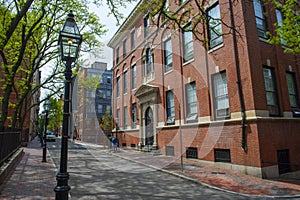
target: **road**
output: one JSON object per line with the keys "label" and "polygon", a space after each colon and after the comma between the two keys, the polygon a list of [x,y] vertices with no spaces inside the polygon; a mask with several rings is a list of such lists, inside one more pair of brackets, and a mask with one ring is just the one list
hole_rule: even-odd
{"label": "road", "polygon": [[[251,199],[248,197],[215,190],[210,188],[204,187],[196,183],[159,171],[144,166],[115,156],[107,150],[98,148],[95,146],[88,146],[69,142],[69,150],[68,171],[70,175],[69,184],[71,188],[70,194],[72,199],[87,199],[91,200],[110,199],[133,199],[138,200],[143,199],[149,199],[153,200],[160,199],[211,199]],[[56,166],[59,167],[60,151],[60,140],[48,143],[49,152]],[[253,199],[265,199],[263,198],[250,198]]]}

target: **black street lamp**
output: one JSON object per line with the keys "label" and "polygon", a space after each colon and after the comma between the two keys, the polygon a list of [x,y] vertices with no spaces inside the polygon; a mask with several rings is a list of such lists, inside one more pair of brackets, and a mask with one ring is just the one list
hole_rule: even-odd
{"label": "black street lamp", "polygon": [[49,109],[50,109],[49,96],[48,96],[45,101],[43,107],[44,105],[45,119],[45,124],[43,138],[43,151],[42,162],[47,162],[46,158],[47,146],[47,140],[46,136],[47,132],[48,119]]}
{"label": "black street lamp", "polygon": [[82,36],[80,33],[74,18],[72,11],[68,15],[67,19],[62,30],[60,31],[58,43],[60,47],[61,57],[62,61],[65,61],[66,66],[65,73],[65,83],[63,115],[62,136],[61,144],[61,148],[60,169],[56,177],[57,181],[57,185],[54,189],[56,194],[55,199],[58,200],[67,200],[70,187],[68,184],[69,175],[67,171],[68,147],[69,120],[70,116],[70,98],[72,75],[72,71],[71,67],[72,63],[76,61],[80,48],[82,40]]}

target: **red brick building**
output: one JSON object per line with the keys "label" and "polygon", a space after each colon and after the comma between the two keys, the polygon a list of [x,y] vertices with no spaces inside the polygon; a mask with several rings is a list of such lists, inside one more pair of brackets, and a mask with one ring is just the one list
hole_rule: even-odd
{"label": "red brick building", "polygon": [[[146,6],[147,1],[141,1],[109,42],[109,46],[114,49],[113,85],[113,112],[118,128],[116,132],[121,145],[148,151],[158,150],[162,153],[172,156],[180,156],[182,151],[184,157],[198,159],[227,167],[248,174],[265,178],[277,177],[282,174],[299,177],[300,163],[299,106],[299,87],[300,81],[299,56],[285,54],[282,46],[267,43],[267,31],[274,31],[272,24],[280,20],[281,14],[269,5],[264,5],[259,1],[239,1],[232,4],[227,0],[209,0],[205,6],[207,17],[206,27],[201,22],[196,26],[205,36],[188,31],[189,27],[194,27],[195,22],[192,15],[184,30],[170,26],[168,21],[162,21],[159,26],[153,25],[147,13],[138,8]],[[190,9],[195,12],[195,1],[170,1],[167,9],[180,13]],[[202,38],[207,35],[207,44],[203,45],[196,37]],[[235,35],[229,28],[233,26],[239,31]]]}

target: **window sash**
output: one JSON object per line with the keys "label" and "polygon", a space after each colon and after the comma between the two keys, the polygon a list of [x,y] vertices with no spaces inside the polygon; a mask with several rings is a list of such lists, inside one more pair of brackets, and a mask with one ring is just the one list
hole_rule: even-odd
{"label": "window sash", "polygon": [[134,29],[131,33],[131,49],[134,49],[135,47],[135,33]]}
{"label": "window sash", "polygon": [[164,56],[165,68],[165,72],[170,71],[172,68],[172,46],[171,39],[169,39],[165,41],[164,44]]}
{"label": "window sash", "polygon": [[116,122],[118,125],[119,127],[120,123],[120,109],[117,109],[116,114]]}
{"label": "window sash", "polygon": [[208,12],[208,26],[209,32],[208,30],[209,36],[209,44],[210,48],[212,48],[222,43],[223,42],[222,35],[222,24],[220,18],[221,18],[219,4],[217,4],[211,8]]}
{"label": "window sash", "polygon": [[277,94],[277,90],[274,73],[272,69],[268,68],[263,68],[264,81],[265,85],[266,97],[266,101],[270,115],[279,115],[279,107]]}
{"label": "window sash", "polygon": [[226,76],[226,72],[222,72],[218,74],[215,74],[213,77],[214,101],[215,111],[216,117],[226,117],[224,116],[219,116],[219,112],[217,112],[218,110],[223,109],[229,109],[229,104],[228,89]]}
{"label": "window sash", "polygon": [[193,48],[193,39],[192,32],[188,31],[184,31],[183,34],[183,51],[184,55],[183,56],[184,62],[186,62],[192,59],[193,59],[194,55]]}
{"label": "window sash", "polygon": [[170,117],[175,116],[175,109],[174,100],[174,96],[173,91],[168,91],[166,97],[167,95],[167,117]]}
{"label": "window sash", "polygon": [[150,29],[150,22],[149,15],[147,15],[144,19],[144,37],[147,37],[149,35]]}
{"label": "window sash", "polygon": [[119,53],[119,47],[117,47],[116,52],[116,64],[120,63],[119,62],[119,58],[120,54],[119,55],[120,51]]}
{"label": "window sash", "polygon": [[136,104],[134,104],[136,103],[132,104],[132,127],[135,128],[136,127],[137,117],[137,113]]}
{"label": "window sash", "polygon": [[254,10],[256,20],[256,24],[258,32],[258,36],[260,37],[267,38],[266,32],[267,30],[267,24],[266,17],[264,15],[264,9],[261,0],[253,0]]}
{"label": "window sash", "polygon": [[127,43],[126,38],[123,42],[123,57],[127,56],[126,55],[126,41]]}
{"label": "window sash", "polygon": [[191,83],[186,86],[187,94],[187,115],[195,114],[198,113],[197,104],[196,90],[196,86],[195,82],[193,83]]}
{"label": "window sash", "polygon": [[298,102],[298,96],[296,82],[295,75],[291,73],[286,73],[286,77],[288,90],[289,96],[290,106],[293,108],[297,108],[299,107]]}
{"label": "window sash", "polygon": [[120,77],[121,76],[117,77],[117,90],[116,88],[117,92],[116,90],[117,94],[117,97],[121,96],[120,95]]}
{"label": "window sash", "polygon": [[122,92],[126,93],[127,91],[127,71],[125,71],[124,74],[123,83],[124,91]]}
{"label": "window sash", "polygon": [[153,59],[152,54],[150,48],[147,48],[146,51],[145,59],[144,70],[144,76],[146,76],[150,75],[153,71]]}
{"label": "window sash", "polygon": [[124,114],[123,112],[124,116],[124,129],[126,129],[128,124],[128,112],[127,107],[124,107]]}
{"label": "window sash", "polygon": [[136,65],[133,65],[131,69],[132,69],[132,79],[131,83],[132,85],[132,89],[136,88]]}
{"label": "window sash", "polygon": [[[280,27],[281,27],[284,19],[284,17],[282,13],[279,9],[274,10],[276,11],[277,26]],[[282,32],[280,32],[280,36],[281,44],[285,46],[286,44],[286,40],[283,39]]]}

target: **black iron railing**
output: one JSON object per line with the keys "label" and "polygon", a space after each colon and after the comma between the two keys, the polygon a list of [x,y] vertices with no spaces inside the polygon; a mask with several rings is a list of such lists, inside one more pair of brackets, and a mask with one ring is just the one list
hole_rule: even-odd
{"label": "black iron railing", "polygon": [[21,147],[21,132],[0,132],[0,165],[9,157],[19,148]]}

